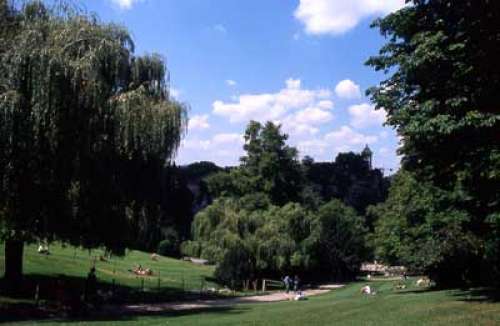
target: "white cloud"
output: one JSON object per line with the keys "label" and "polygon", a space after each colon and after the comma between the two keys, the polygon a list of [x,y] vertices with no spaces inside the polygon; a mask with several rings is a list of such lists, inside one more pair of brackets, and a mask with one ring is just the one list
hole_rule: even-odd
{"label": "white cloud", "polygon": [[140,2],[145,1],[143,0],[110,0],[115,4],[121,9],[131,9],[134,4]]}
{"label": "white cloud", "polygon": [[171,86],[169,92],[172,97],[176,99],[178,99],[182,93],[182,91],[176,88],[172,87]]}
{"label": "white cloud", "polygon": [[346,79],[341,81],[336,85],[335,90],[336,95],[340,97],[340,98],[351,99],[356,99],[361,97],[361,93],[359,85],[348,79]]}
{"label": "white cloud", "polygon": [[237,165],[241,156],[243,156],[243,149],[244,139],[243,135],[236,133],[218,133],[207,139],[201,139],[196,136],[188,136],[187,139],[183,140],[181,146],[180,156],[178,159],[178,163],[183,164],[191,163],[197,161],[209,160],[223,166]]}
{"label": "white cloud", "polygon": [[371,136],[362,134],[353,130],[347,126],[342,126],[340,129],[329,133],[324,136],[325,140],[334,145],[339,146],[343,145],[347,146],[352,145],[358,145],[371,144],[377,142],[378,138],[375,136]]}
{"label": "white cloud", "polygon": [[234,98],[232,102],[215,101],[213,104],[213,114],[228,118],[231,123],[244,123],[250,120],[256,120],[261,122],[272,121],[276,123],[282,124],[284,132],[288,133],[291,137],[316,134],[319,130],[318,126],[329,122],[334,118],[331,109],[333,108],[332,93],[329,89],[323,89],[311,90],[302,88],[302,84],[300,79],[293,79],[291,78],[285,81],[286,87],[275,93],[251,94],[245,94]]}
{"label": "white cloud", "polygon": [[233,80],[229,79],[225,81],[227,86],[232,87],[233,87],[237,85],[237,82]]}
{"label": "white cloud", "polygon": [[217,144],[232,144],[230,143],[237,144],[241,144],[241,146],[244,142],[244,138],[243,135],[236,133],[221,133],[213,136],[212,141],[212,143]]}
{"label": "white cloud", "polygon": [[368,127],[373,126],[381,126],[385,123],[386,119],[386,113],[383,109],[375,110],[374,106],[366,103],[362,103],[364,104],[349,106],[348,111],[351,117],[351,126],[359,129]]}
{"label": "white cloud", "polygon": [[222,34],[226,34],[227,32],[227,30],[225,26],[221,24],[216,24],[218,25],[213,26],[213,29],[217,32],[218,32]]}
{"label": "white cloud", "polygon": [[333,104],[330,99],[332,95],[330,90],[322,89],[315,90],[301,89],[301,79],[287,79],[285,88],[276,93],[250,94],[244,94],[235,98],[233,102],[227,103],[219,100],[213,103],[213,113],[227,118],[233,123],[246,122],[250,120],[267,121],[276,121],[284,119],[286,115],[295,111],[311,108],[316,108],[321,111],[327,108],[331,108]]}
{"label": "white cloud", "polygon": [[337,153],[351,151],[361,151],[365,144],[372,144],[377,142],[378,138],[375,136],[362,134],[353,130],[348,126],[342,126],[338,129],[330,132],[318,138],[306,139],[298,142],[297,146],[302,156],[307,155],[322,159],[333,159]]}
{"label": "white cloud", "polygon": [[388,131],[384,130],[385,131],[381,131],[379,134],[380,138],[382,139],[386,139],[390,136],[389,135]]}
{"label": "white cloud", "polygon": [[376,15],[384,15],[402,8],[405,4],[405,0],[300,0],[299,6],[295,10],[294,16],[305,25],[305,29],[306,33],[315,35],[326,34],[341,34],[355,27],[362,19]]}
{"label": "white cloud", "polygon": [[203,115],[195,115],[189,119],[188,126],[188,127],[190,131],[195,130],[209,129],[210,125],[208,121],[209,117],[207,113]]}
{"label": "white cloud", "polygon": [[390,154],[391,151],[390,150],[388,147],[381,147],[379,150],[379,154],[384,156]]}

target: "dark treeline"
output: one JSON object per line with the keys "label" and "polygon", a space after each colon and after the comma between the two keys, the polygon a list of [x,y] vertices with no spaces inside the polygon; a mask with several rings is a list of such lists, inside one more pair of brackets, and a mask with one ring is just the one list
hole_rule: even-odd
{"label": "dark treeline", "polygon": [[[230,180],[240,167],[228,167],[222,168],[211,162],[198,162],[183,166],[171,166],[165,169],[161,177],[163,181],[159,189],[155,189],[157,177],[152,176],[150,180],[141,175],[134,176],[138,183],[144,183],[144,186],[132,187],[142,195],[147,197],[149,192],[152,198],[157,197],[158,212],[150,212],[155,216],[160,216],[160,219],[148,218],[142,218],[143,224],[137,227],[137,247],[146,250],[152,251],[156,250],[162,240],[160,252],[176,256],[180,254],[180,242],[191,239],[191,223],[195,215],[220,197],[242,197],[253,192],[247,189],[241,189],[241,193],[233,192],[234,183],[240,180]],[[301,162],[297,162],[299,184],[293,197],[297,198],[296,202],[309,209],[316,209],[323,204],[336,199],[353,208],[359,216],[364,216],[367,207],[384,201],[389,187],[389,178],[383,176],[382,170],[371,168],[372,154],[368,147],[361,153],[339,153],[333,162],[314,162],[310,157],[305,157]],[[371,220],[364,220],[363,225],[369,229],[373,228]],[[138,189],[148,188],[147,192]]]}
{"label": "dark treeline", "polygon": [[216,275],[220,282],[233,286],[241,286],[245,280],[253,280],[263,277],[279,277],[287,273],[299,274],[306,280],[332,279],[345,281],[355,278],[363,259],[372,258],[364,237],[373,226],[372,221],[363,218],[368,205],[376,204],[384,201],[387,193],[389,182],[380,170],[372,168],[372,154],[368,147],[361,153],[340,153],[333,162],[315,163],[309,156],[299,162],[297,149],[286,145],[287,136],[280,131],[280,126],[269,122],[264,125],[253,121],[246,128],[244,148],[246,152],[239,166],[213,173],[204,178],[200,187],[206,188],[210,205],[196,214],[192,227],[192,240],[182,243],[182,252],[186,255],[201,257],[217,265]]}

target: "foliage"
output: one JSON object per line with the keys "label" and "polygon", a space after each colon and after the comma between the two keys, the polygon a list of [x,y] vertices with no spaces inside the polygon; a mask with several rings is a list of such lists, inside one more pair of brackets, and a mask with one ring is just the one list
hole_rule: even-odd
{"label": "foliage", "polygon": [[[265,195],[257,193],[245,196],[240,199],[228,198],[220,198],[196,215],[193,224],[193,241],[183,243],[183,253],[192,254],[199,250],[199,255],[213,263],[218,264],[217,275],[225,284],[232,284],[228,281],[230,276],[238,276],[235,285],[240,285],[241,277],[248,279],[263,277],[278,277],[288,273],[303,274],[305,279],[314,277],[341,280],[351,279],[359,269],[361,260],[366,254],[364,244],[365,231],[362,218],[358,217],[353,209],[347,207],[337,200],[321,206],[317,212],[308,210],[297,203],[289,203],[281,207],[270,204]],[[238,264],[233,262],[242,257],[246,259]]]}
{"label": "foliage", "polygon": [[165,239],[159,242],[157,250],[157,254],[164,256],[176,257],[179,255],[180,245],[179,237],[176,231],[172,228],[167,228],[164,232]]}
{"label": "foliage", "polygon": [[226,172],[217,173],[207,178],[208,188],[213,197],[224,196],[235,196],[239,197],[251,193],[265,193],[274,205],[283,205],[291,201],[296,203],[299,199],[299,194],[302,188],[302,175],[299,163],[297,159],[297,150],[286,145],[287,134],[281,134],[281,127],[270,122],[263,126],[258,122],[252,121],[248,124],[245,134],[245,143],[244,148],[246,155],[241,158],[241,166]]}
{"label": "foliage", "polygon": [[103,23],[63,2],[50,8],[39,1],[28,1],[20,8],[16,8],[8,1],[7,10],[2,9],[2,27],[0,35],[0,135],[0,202],[2,233],[8,248],[12,241],[28,241],[44,238],[50,240],[58,239],[90,248],[102,245],[117,253],[121,253],[129,242],[131,225],[138,223],[137,219],[159,215],[157,201],[138,196],[136,179],[129,177],[140,173],[151,178],[161,175],[161,170],[175,153],[186,127],[186,107],[169,98],[166,69],[163,59],[156,55],[134,56],[134,45],[128,32],[122,27]]}
{"label": "foliage", "polygon": [[[378,86],[368,91],[379,109],[384,108],[387,113],[387,123],[395,127],[402,140],[400,151],[404,168],[414,173],[417,180],[428,181],[444,191],[452,193],[456,201],[443,211],[460,211],[451,215],[456,219],[454,232],[477,239],[482,243],[477,251],[468,246],[466,257],[474,256],[481,264],[471,262],[477,269],[471,280],[478,281],[481,274],[488,275],[498,280],[499,276],[494,274],[499,268],[495,250],[484,249],[497,247],[494,240],[495,222],[491,223],[500,209],[500,143],[499,139],[500,117],[498,90],[500,86],[500,73],[498,40],[499,35],[500,3],[491,0],[467,1],[434,0],[426,1],[414,0],[406,7],[374,23],[387,38],[387,44],[381,48],[379,55],[369,59],[368,64],[378,70],[382,70],[391,75]],[[457,269],[454,273],[463,274],[464,269]],[[483,270],[489,265],[489,272]]]}
{"label": "foliage", "polygon": [[230,286],[232,288],[240,288],[245,280],[248,280],[253,278],[252,266],[254,266],[251,261],[252,257],[248,250],[241,244],[230,248],[224,255],[221,262],[218,265],[215,271],[215,278],[222,284]]}
{"label": "foliage", "polygon": [[374,241],[377,257],[391,264],[405,265],[414,273],[423,273],[429,275],[441,285],[452,285],[463,284],[469,280],[478,262],[475,255],[480,249],[480,241],[472,232],[468,232],[463,226],[470,222],[470,217],[466,211],[457,208],[453,194],[442,190],[427,183],[417,181],[413,175],[407,172],[401,171],[395,178],[390,190],[389,196],[386,202],[369,209],[378,219],[376,224]]}
{"label": "foliage", "polygon": [[332,200],[319,208],[317,215],[312,228],[311,234],[307,242],[314,253],[312,256],[316,257],[319,264],[318,268],[324,273],[329,273],[335,276],[335,279],[342,281],[355,279],[361,265],[362,260],[367,254],[365,244],[365,238],[366,230],[363,225],[363,219],[356,215],[355,211],[338,200]]}
{"label": "foliage", "polygon": [[[334,162],[315,162],[311,159],[304,159],[302,163],[306,179],[308,184],[303,194],[303,201],[305,204],[317,201],[327,202],[333,199],[340,199],[347,205],[353,207],[361,215],[365,214],[366,207],[384,201],[387,195],[388,181],[383,175],[382,171],[378,169],[372,169],[367,158],[360,154],[350,152],[346,153],[339,153]],[[367,227],[372,227],[371,221],[367,221]]]}

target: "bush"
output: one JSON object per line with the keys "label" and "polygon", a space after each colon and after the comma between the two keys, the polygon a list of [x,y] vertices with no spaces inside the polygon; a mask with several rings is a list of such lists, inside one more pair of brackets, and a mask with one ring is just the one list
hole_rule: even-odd
{"label": "bush", "polygon": [[201,246],[200,242],[196,241],[186,241],[181,244],[180,252],[181,251],[182,256],[195,257],[200,257],[201,253]]}
{"label": "bush", "polygon": [[179,240],[177,232],[173,229],[169,228],[164,233],[165,239],[163,240],[158,244],[157,251],[158,254],[163,256],[167,256],[178,257],[179,255],[180,248],[179,247]]}

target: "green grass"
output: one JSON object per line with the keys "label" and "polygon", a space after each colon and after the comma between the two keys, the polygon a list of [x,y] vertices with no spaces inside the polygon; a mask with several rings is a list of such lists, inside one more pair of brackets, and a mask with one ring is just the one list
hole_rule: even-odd
{"label": "green grass", "polygon": [[[407,281],[408,288],[402,291],[393,290],[394,281],[383,280],[370,282],[377,292],[375,296],[364,296],[358,293],[363,283],[354,283],[342,289],[301,302],[264,303],[239,305],[231,307],[179,312],[168,312],[139,316],[108,316],[81,321],[49,320],[26,321],[12,324],[21,325],[134,325],[265,325],[397,325],[500,325],[500,303],[494,300],[492,294],[479,290],[422,291],[413,286],[415,279]],[[132,288],[140,287],[140,279],[127,271],[136,263],[160,272],[161,286],[177,289],[182,289],[182,278],[186,289],[190,283],[195,288],[201,280],[213,276],[213,267],[199,266],[173,259],[163,258],[158,262],[152,262],[148,254],[137,252],[131,252],[123,258],[113,258],[110,263],[97,262],[98,278],[109,283],[113,278],[119,283]],[[100,251],[87,252],[59,246],[51,246],[52,256],[37,255],[35,246],[27,246],[25,256],[25,271],[30,278],[39,275],[55,277],[62,273],[75,278],[84,278],[95,256],[101,255]],[[30,300],[20,300],[0,297],[0,302],[24,305],[29,304]],[[157,284],[157,275],[145,283],[153,289]],[[3,273],[3,256],[0,256],[0,273]]]}
{"label": "green grass", "polygon": [[[43,321],[38,324],[45,325],[181,325],[285,325],[289,326],[300,325],[464,325],[500,325],[500,303],[491,302],[479,292],[454,290],[448,291],[423,291],[415,289],[396,291],[392,289],[392,282],[372,282],[378,293],[373,296],[364,296],[358,293],[362,283],[353,284],[328,294],[310,298],[306,301],[239,305],[231,308],[159,314],[154,316],[108,316],[109,320],[79,321]],[[30,321],[17,325],[31,325]]]}
{"label": "green grass", "polygon": [[[195,265],[189,262],[163,257],[157,261],[153,261],[149,254],[137,251],[130,251],[123,257],[113,257],[107,262],[102,262],[97,258],[104,253],[100,250],[87,251],[54,244],[50,246],[50,255],[42,255],[37,253],[37,246],[33,245],[25,246],[24,261],[24,273],[29,278],[35,278],[42,276],[56,279],[61,275],[70,278],[84,280],[95,260],[97,279],[110,285],[114,282],[118,286],[139,289],[144,285],[145,290],[157,290],[159,285],[161,289],[194,291],[199,290],[202,286],[209,287],[215,286],[215,284],[206,280],[211,278],[213,274],[213,267]],[[143,276],[137,276],[129,271],[137,264],[153,270],[154,275],[149,277]],[[0,243],[0,275],[4,274],[4,248]]]}

